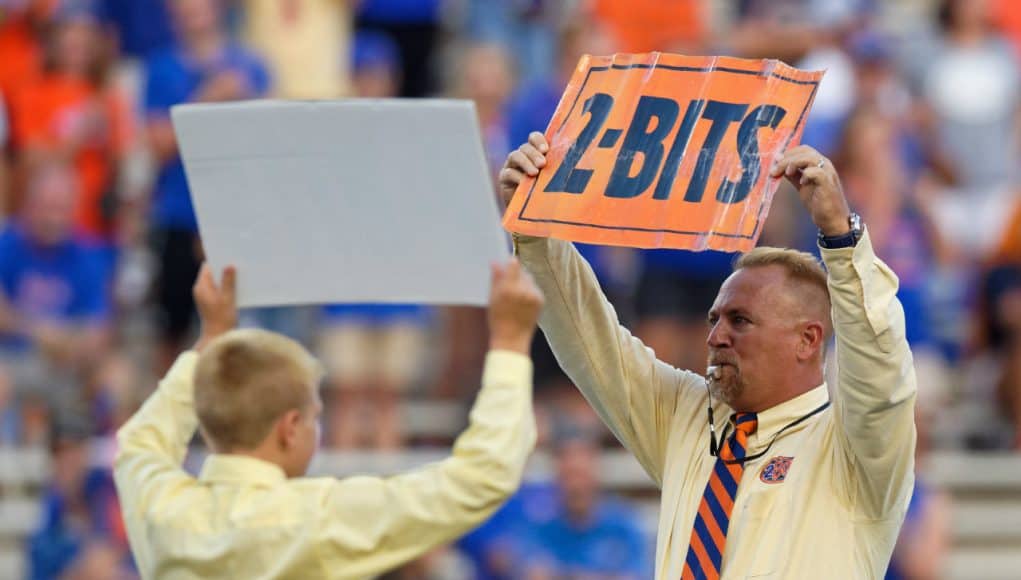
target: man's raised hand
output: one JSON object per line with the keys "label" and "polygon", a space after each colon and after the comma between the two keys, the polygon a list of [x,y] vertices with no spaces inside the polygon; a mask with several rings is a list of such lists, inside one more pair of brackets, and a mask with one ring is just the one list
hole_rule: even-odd
{"label": "man's raised hand", "polygon": [[546,154],[549,150],[549,146],[543,134],[539,132],[532,132],[529,137],[529,141],[518,148],[509,155],[499,175],[500,194],[505,206],[509,205],[515,191],[520,183],[526,176],[535,177],[546,164]]}

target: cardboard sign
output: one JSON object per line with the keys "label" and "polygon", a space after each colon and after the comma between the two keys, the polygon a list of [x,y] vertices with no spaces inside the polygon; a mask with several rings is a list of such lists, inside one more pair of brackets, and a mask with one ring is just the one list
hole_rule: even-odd
{"label": "cardboard sign", "polygon": [[536,178],[522,181],[504,217],[504,225],[511,232],[590,243],[652,248],[745,251],[754,246],[780,180],[768,178],[770,164],[799,141],[806,117],[823,73],[801,71],[774,60],[751,60],[722,57],[692,57],[653,53],[582,58],[547,130],[547,165]]}
{"label": "cardboard sign", "polygon": [[171,110],[207,257],[215,272],[228,263],[238,266],[239,305],[254,306],[344,302],[399,302],[483,305],[489,302],[490,263],[504,261],[509,253],[481,143],[475,108],[470,101],[396,100],[278,101],[182,105]]}

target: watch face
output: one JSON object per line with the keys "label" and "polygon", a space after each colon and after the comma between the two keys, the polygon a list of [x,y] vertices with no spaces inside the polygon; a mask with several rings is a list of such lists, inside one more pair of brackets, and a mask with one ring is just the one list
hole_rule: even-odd
{"label": "watch face", "polygon": [[863,231],[863,223],[860,215],[854,212],[852,212],[849,218],[849,224],[856,237],[860,237]]}

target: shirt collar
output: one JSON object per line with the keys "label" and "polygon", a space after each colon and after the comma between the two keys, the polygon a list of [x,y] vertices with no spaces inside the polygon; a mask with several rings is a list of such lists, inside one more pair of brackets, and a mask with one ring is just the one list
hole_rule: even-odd
{"label": "shirt collar", "polygon": [[[794,398],[757,413],[757,428],[750,438],[749,447],[755,447],[761,444],[767,444],[786,426],[813,412],[829,400],[827,385],[823,384]],[[732,415],[730,419],[730,430],[734,428]]]}
{"label": "shirt collar", "polygon": [[272,486],[283,482],[287,479],[283,469],[274,464],[255,458],[247,456],[227,454],[211,454],[207,458],[199,475],[199,480],[204,482],[219,483],[228,483],[241,485]]}

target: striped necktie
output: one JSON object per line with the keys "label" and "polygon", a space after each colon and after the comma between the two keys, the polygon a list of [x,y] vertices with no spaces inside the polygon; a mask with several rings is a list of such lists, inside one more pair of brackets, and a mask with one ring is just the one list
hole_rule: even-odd
{"label": "striped necktie", "polygon": [[742,460],[745,456],[748,436],[754,432],[757,426],[757,416],[753,413],[738,413],[733,416],[735,431],[723,444],[700,503],[691,535],[681,580],[719,580],[731,512],[744,468],[743,463],[726,463],[726,461]]}

